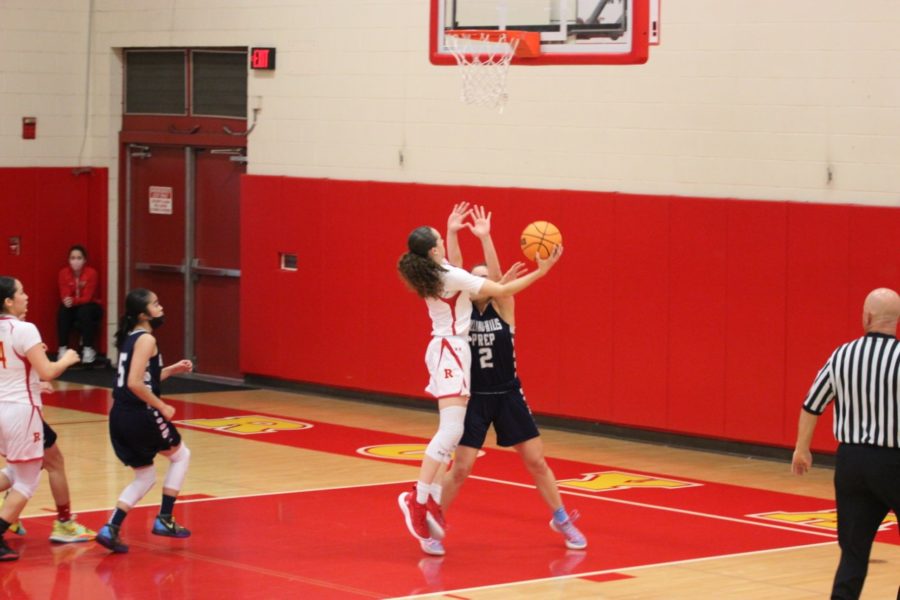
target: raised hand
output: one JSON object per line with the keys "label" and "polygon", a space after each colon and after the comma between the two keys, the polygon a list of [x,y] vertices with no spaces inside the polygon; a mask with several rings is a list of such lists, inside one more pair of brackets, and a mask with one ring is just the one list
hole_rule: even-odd
{"label": "raised hand", "polygon": [[471,211],[473,223],[468,226],[476,237],[483,238],[490,235],[491,223],[491,212],[486,212],[484,206],[474,206]]}
{"label": "raised hand", "polygon": [[447,225],[448,233],[452,233],[457,232],[465,226],[464,219],[471,213],[468,202],[460,202],[455,205],[448,218]]}
{"label": "raised hand", "polygon": [[548,258],[544,259],[539,254],[535,256],[539,271],[543,274],[545,274],[557,263],[563,252],[563,248],[562,245],[556,245]]}
{"label": "raised hand", "polygon": [[499,281],[502,284],[512,281],[522,276],[527,269],[524,262],[519,261],[512,265],[503,275]]}

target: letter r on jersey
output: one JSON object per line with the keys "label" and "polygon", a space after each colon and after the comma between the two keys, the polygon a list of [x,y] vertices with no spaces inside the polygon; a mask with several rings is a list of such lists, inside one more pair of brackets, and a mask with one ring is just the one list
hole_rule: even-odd
{"label": "letter r on jersey", "polygon": [[453,373],[452,369],[444,369],[444,373],[445,379],[452,379],[453,377]]}

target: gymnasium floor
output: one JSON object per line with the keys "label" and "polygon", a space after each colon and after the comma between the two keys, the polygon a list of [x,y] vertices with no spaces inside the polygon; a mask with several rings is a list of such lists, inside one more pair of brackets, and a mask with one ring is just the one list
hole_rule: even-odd
{"label": "gymnasium floor", "polygon": [[[567,507],[581,511],[579,525],[591,540],[587,551],[567,551],[560,537],[547,527],[549,516],[515,454],[489,445],[448,516],[447,556],[425,557],[405,530],[395,498],[414,481],[423,447],[436,425],[435,413],[268,389],[170,395],[183,436],[193,451],[191,468],[175,516],[195,533],[188,540],[172,540],[148,534],[161,489],[157,485],[127,520],[122,533],[132,552],[113,556],[95,543],[54,545],[47,541],[54,512],[46,479],[25,512],[26,537],[6,536],[23,556],[17,563],[0,564],[0,598],[31,598],[386,598],[423,597],[469,599],[508,598],[758,598],[799,599],[827,597],[837,557],[830,469],[816,469],[804,479],[791,477],[787,464],[548,430],[543,435],[549,460],[562,487]],[[109,390],[61,383],[56,394],[44,397],[46,419],[56,428],[66,458],[73,501],[79,520],[95,529],[103,523],[131,472],[116,461],[108,442],[105,415],[110,401]],[[863,599],[895,598],[900,581],[900,537],[892,514],[876,541]],[[167,462],[156,461],[160,485]]]}

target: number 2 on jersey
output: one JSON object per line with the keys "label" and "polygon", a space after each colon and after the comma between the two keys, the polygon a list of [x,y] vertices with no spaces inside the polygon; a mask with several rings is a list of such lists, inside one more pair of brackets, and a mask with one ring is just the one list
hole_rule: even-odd
{"label": "number 2 on jersey", "polygon": [[479,355],[480,367],[483,369],[493,368],[492,357],[492,347],[479,347]]}

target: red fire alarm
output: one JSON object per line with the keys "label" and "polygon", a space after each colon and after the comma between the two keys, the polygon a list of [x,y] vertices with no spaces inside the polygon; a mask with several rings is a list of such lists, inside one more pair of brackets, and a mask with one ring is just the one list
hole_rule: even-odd
{"label": "red fire alarm", "polygon": [[19,236],[13,236],[9,238],[8,246],[9,248],[9,254],[13,256],[19,256],[21,252],[21,241]]}
{"label": "red fire alarm", "polygon": [[274,70],[275,66],[276,48],[251,48],[251,69],[258,70]]}
{"label": "red fire alarm", "polygon": [[36,139],[36,125],[37,121],[36,117],[23,117],[22,122],[22,139]]}

